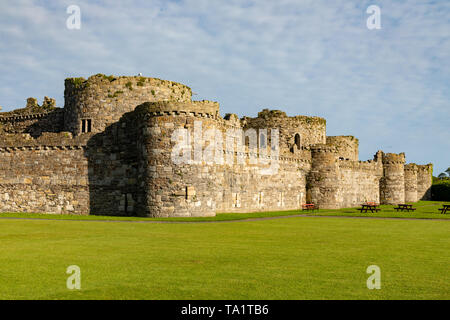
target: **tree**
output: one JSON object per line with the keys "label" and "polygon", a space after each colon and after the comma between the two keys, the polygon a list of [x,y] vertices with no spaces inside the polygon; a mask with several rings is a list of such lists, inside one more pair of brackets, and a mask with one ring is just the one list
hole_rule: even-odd
{"label": "tree", "polygon": [[439,179],[444,179],[448,177],[446,173],[442,172],[444,173],[440,173],[438,176]]}
{"label": "tree", "polygon": [[446,174],[450,176],[450,167],[444,172],[448,173]]}

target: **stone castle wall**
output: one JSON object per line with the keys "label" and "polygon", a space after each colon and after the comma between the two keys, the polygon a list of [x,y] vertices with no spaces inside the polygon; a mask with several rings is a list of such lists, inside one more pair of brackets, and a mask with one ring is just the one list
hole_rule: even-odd
{"label": "stone castle wall", "polygon": [[2,136],[0,143],[0,195],[1,211],[14,212],[76,213],[83,214],[89,211],[88,161],[85,156],[85,141],[72,139],[68,133],[45,134],[38,139],[34,139],[28,134]]}
{"label": "stone castle wall", "polygon": [[[191,91],[187,86],[173,82],[143,77],[111,77],[96,75],[87,79],[75,78],[65,80],[65,109],[55,108],[53,99],[45,98],[42,106],[38,106],[36,99],[28,99],[26,108],[0,115],[0,211],[123,215],[163,217],[178,216],[211,216],[219,212],[240,212],[299,209],[303,203],[312,202],[323,208],[356,207],[367,201],[395,204],[402,202],[429,199],[430,195],[432,165],[405,165],[405,155],[377,153],[373,160],[358,162],[358,140],[351,136],[326,137],[326,120],[318,117],[295,116],[291,118],[281,111],[264,109],[254,118],[246,117],[239,119],[234,113],[220,117],[218,102],[191,100]],[[86,119],[92,120],[91,132],[82,132],[81,122]],[[279,146],[278,153],[271,149],[274,143]],[[232,143],[231,150],[226,147],[228,137]],[[215,152],[220,140],[223,148]],[[256,148],[249,142],[256,138]],[[180,141],[186,144],[179,150]],[[273,132],[279,133],[277,142]],[[213,157],[205,157],[209,151]],[[260,136],[265,130],[267,137]]]}

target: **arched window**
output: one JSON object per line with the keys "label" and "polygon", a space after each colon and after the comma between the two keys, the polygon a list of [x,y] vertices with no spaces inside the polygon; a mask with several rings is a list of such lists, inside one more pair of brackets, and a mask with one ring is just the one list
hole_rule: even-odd
{"label": "arched window", "polygon": [[294,137],[295,144],[299,150],[301,147],[301,141],[300,136],[297,132],[297,134],[295,134],[295,139]]}

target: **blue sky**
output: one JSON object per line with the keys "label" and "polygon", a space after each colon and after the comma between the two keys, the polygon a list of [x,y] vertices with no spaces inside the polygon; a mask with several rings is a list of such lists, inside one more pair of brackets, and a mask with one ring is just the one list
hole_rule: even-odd
{"label": "blue sky", "polygon": [[[360,159],[368,160],[380,149],[386,152],[405,152],[408,162],[435,163],[435,176],[450,166],[450,65],[450,1],[434,1],[289,0],[227,1],[222,0],[152,1],[41,1],[19,0],[0,2],[0,104],[5,111],[24,106],[26,97],[34,96],[41,102],[44,96],[55,97],[59,106],[63,106],[64,79],[68,77],[88,76],[98,73],[121,75],[134,75],[141,72],[145,75],[184,83],[194,89],[196,100],[206,99],[220,102],[222,115],[226,113],[254,116],[263,108],[281,109],[292,115],[313,115],[327,118],[327,135],[353,135],[360,139]],[[66,7],[75,4],[81,8],[81,30],[66,29]],[[366,27],[367,7],[373,4],[381,7],[381,30],[370,30]]]}

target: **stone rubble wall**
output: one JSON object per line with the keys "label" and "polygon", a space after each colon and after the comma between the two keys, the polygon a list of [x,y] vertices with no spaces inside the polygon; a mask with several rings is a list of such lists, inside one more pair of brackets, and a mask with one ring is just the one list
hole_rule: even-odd
{"label": "stone rubble wall", "polygon": [[339,202],[341,203],[339,207],[356,207],[366,202],[371,202],[380,203],[380,179],[383,173],[383,171],[381,163],[373,160],[363,161],[339,160],[338,163],[339,168],[340,194]]}
{"label": "stone rubble wall", "polygon": [[[48,134],[38,139],[33,139],[27,133],[13,139],[1,141],[0,154],[0,200],[2,212],[39,212],[61,214],[67,213],[84,214],[89,213],[89,197],[88,162],[85,156],[85,141],[78,140],[72,141],[64,134]],[[64,143],[51,143],[57,140]]]}

